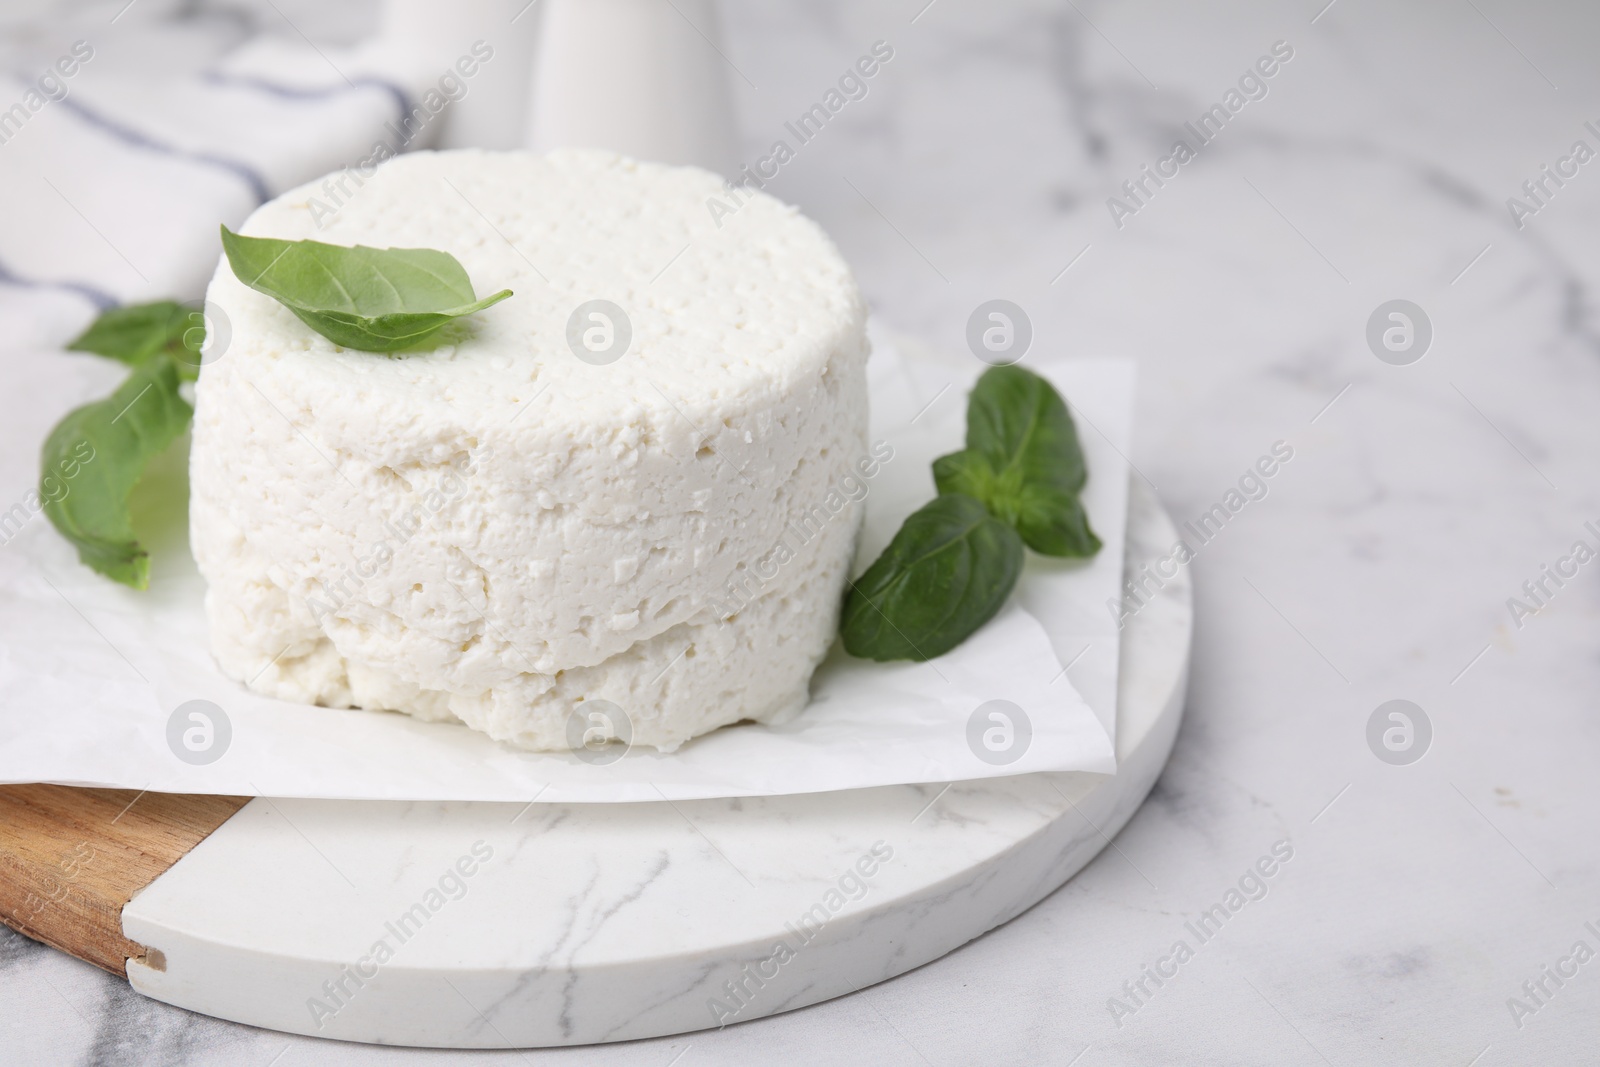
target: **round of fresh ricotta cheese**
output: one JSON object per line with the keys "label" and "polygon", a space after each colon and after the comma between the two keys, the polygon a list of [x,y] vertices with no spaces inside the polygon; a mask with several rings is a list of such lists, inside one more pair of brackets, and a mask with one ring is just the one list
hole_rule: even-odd
{"label": "round of fresh ricotta cheese", "polygon": [[612,734],[664,750],[726,723],[780,718],[805,705],[810,676],[830,645],[861,516],[860,489],[878,462],[866,444],[865,305],[842,257],[818,226],[769,195],[701,171],[576,150],[549,153],[421,152],[303,186],[261,206],[240,229],[245,235],[450,252],[464,265],[479,295],[510,287],[515,296],[454,324],[420,348],[390,355],[340,348],[220,264],[207,295],[232,335],[197,381],[191,468],[191,545],[203,577],[212,649],[223,670],[256,691],[296,702],[396,711],[465,725],[520,747],[553,751]]}

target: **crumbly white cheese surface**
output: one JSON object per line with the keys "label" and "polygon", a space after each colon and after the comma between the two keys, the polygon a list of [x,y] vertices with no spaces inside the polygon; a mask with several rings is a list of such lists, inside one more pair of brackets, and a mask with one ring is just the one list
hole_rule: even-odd
{"label": "crumbly white cheese surface", "polygon": [[[207,294],[232,328],[226,349],[203,369],[197,388],[191,468],[191,547],[209,587],[206,604],[214,653],[226,672],[264,693],[299,702],[403,711],[425,719],[457,719],[500,740],[535,749],[566,749],[569,719],[586,701],[607,700],[626,713],[634,743],[668,749],[724,723],[775,718],[804,704],[810,675],[830,643],[862,508],[840,493],[866,454],[865,307],[845,262],[817,226],[777,200],[757,193],[716,226],[707,199],[728,199],[720,179],[699,169],[646,164],[602,152],[511,153],[456,152],[408,154],[383,165],[329,218],[321,182],[266,203],[241,228],[248,235],[448,251],[463,263],[479,295],[510,287],[515,296],[449,328],[437,346],[396,356],[339,349],[275,301],[242,285],[222,261]],[[622,307],[633,330],[627,354],[605,366],[583,361],[568,346],[568,319],[579,305],[600,298]]]}

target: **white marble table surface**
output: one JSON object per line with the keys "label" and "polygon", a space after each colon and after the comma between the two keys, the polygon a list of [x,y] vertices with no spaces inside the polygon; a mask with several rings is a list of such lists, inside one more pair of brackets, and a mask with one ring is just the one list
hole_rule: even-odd
{"label": "white marble table surface", "polygon": [[[733,74],[746,156],[752,159],[878,38],[893,43],[895,59],[773,185],[827,226],[855,266],[875,311],[898,329],[957,346],[973,306],[1003,296],[1030,311],[1039,347],[1064,354],[1127,353],[1143,362],[1136,463],[1181,523],[1212,506],[1279,440],[1295,455],[1196,557],[1197,642],[1189,708],[1173,759],[1149,803],[1090,868],[1027,914],[943,959],[862,994],[719,1032],[606,1047],[493,1055],[334,1046],[220,1022],[142,999],[121,982],[15,935],[0,933],[0,1039],[8,1063],[233,1064],[525,1061],[538,1064],[1273,1064],[1573,1064],[1593,1062],[1600,1042],[1600,961],[1525,993],[1581,941],[1600,951],[1599,780],[1600,588],[1586,566],[1519,627],[1506,604],[1600,520],[1600,323],[1596,322],[1600,164],[1584,167],[1518,232],[1504,201],[1570,149],[1600,114],[1599,9],[1493,0],[1399,5],[1357,0],[1232,3],[931,3],[816,3],[728,3],[728,55],[755,87]],[[1194,161],[1117,230],[1104,202],[1280,39],[1295,55]],[[1379,362],[1365,342],[1368,315],[1395,297],[1419,303],[1436,328],[1431,351],[1410,367]],[[1368,750],[1365,725],[1378,704],[1401,697],[1422,706],[1434,728],[1421,761],[1392,767]],[[1295,850],[1254,900],[1202,945],[1186,929],[1282,838]],[[1182,938],[1194,955],[1120,1020],[1107,1003]]]}

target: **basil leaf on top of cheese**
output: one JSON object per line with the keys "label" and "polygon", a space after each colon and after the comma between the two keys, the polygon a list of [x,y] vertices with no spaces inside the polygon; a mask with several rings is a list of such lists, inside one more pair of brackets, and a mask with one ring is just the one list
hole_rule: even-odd
{"label": "basil leaf on top of cheese", "polygon": [[242,283],[279,301],[316,332],[343,347],[376,352],[392,352],[424,342],[452,320],[480,311],[514,294],[508,288],[477,300],[469,277],[459,261],[449,253],[423,248],[379,248],[335,245],[309,240],[286,240],[243,236],[221,227],[222,244],[232,270]]}

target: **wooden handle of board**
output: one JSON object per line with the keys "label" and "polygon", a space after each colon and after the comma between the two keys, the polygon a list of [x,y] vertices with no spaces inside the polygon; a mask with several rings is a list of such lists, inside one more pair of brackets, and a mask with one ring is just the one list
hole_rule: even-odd
{"label": "wooden handle of board", "polygon": [[[124,905],[248,802],[246,797],[168,794],[36,784],[0,786],[0,920],[19,932],[125,978],[127,958],[146,959],[146,949],[122,936],[121,912]],[[159,959],[146,960],[159,968]]]}

